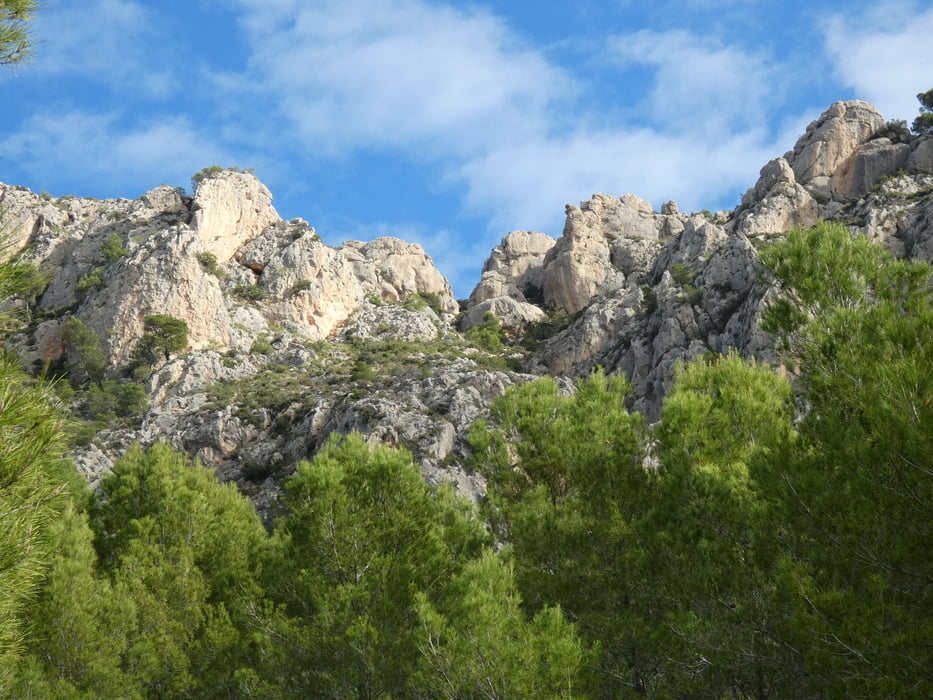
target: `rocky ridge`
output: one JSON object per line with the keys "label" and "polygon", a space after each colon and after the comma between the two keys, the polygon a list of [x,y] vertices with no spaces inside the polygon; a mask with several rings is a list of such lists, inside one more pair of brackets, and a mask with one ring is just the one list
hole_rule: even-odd
{"label": "rocky ridge", "polygon": [[[100,336],[113,378],[123,377],[147,314],[166,313],[189,324],[188,350],[143,378],[150,407],[135,420],[112,420],[75,452],[78,464],[93,482],[133,442],[167,441],[212,465],[272,513],[279,482],[334,432],[360,431],[371,440],[410,447],[430,482],[450,481],[475,498],[482,496],[483,482],[467,470],[468,428],[508,386],[548,373],[567,383],[599,366],[632,378],[633,406],[655,419],[679,361],[730,351],[773,361],[773,340],[760,327],[761,312],[773,291],[756,252],[763,243],[794,226],[810,226],[820,218],[839,220],[898,254],[933,262],[933,139],[892,132],[872,105],[854,100],[834,104],[808,127],[791,152],[766,164],[734,212],[685,214],[669,201],[657,212],[639,196],[599,194],[568,209],[563,235],[556,239],[538,232],[512,231],[494,248],[469,299],[458,304],[449,285],[420,246],[389,238],[327,246],[303,220],[282,221],[267,188],[250,173],[223,171],[203,179],[192,197],[163,185],[135,200],[56,199],[0,184],[1,223],[14,249],[54,277],[36,301],[33,326],[14,340],[17,348],[35,368],[57,365],[66,349],[61,333],[67,319],[77,318]],[[514,343],[500,350],[481,341],[491,311]],[[105,243],[117,240],[122,254],[107,256]]]}

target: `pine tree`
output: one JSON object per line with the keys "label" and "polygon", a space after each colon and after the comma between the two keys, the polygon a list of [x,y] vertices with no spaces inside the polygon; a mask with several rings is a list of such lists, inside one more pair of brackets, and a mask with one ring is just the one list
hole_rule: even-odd
{"label": "pine tree", "polygon": [[[63,504],[62,493],[66,478],[61,461],[65,448],[64,416],[47,385],[25,375],[16,359],[0,348],[0,692],[4,689],[9,673],[8,663],[21,642],[23,606],[32,594],[48,560],[46,532],[49,524]],[[22,291],[23,279],[20,266],[15,263],[0,263],[0,303]],[[0,313],[0,327],[10,329],[9,318]]]}
{"label": "pine tree", "polygon": [[801,447],[785,458],[773,489],[783,496],[788,537],[787,589],[797,597],[796,631],[798,645],[807,649],[813,692],[824,695],[923,696],[933,693],[933,646],[933,599],[929,596],[933,572],[933,460],[933,307],[930,267],[924,263],[893,260],[886,252],[861,238],[852,238],[842,226],[825,224],[809,230],[791,232],[785,241],[762,254],[784,287],[786,296],[770,312],[772,326],[784,333],[792,362],[799,368],[798,385],[810,410],[800,425]]}
{"label": "pine tree", "polygon": [[554,379],[542,379],[512,388],[493,404],[491,422],[478,422],[469,433],[476,453],[475,466],[487,477],[489,515],[498,537],[509,545],[518,584],[526,611],[533,615],[558,604],[586,640],[598,645],[599,656],[591,694],[611,696],[632,692],[649,692],[665,673],[664,660],[673,642],[658,643],[666,623],[645,602],[655,594],[644,585],[643,566],[645,554],[637,523],[648,511],[655,478],[644,465],[644,423],[641,416],[630,414],[624,405],[630,388],[623,376],[606,377],[599,371],[577,385],[573,395],[563,395]]}
{"label": "pine tree", "polygon": [[250,502],[231,484],[219,485],[214,473],[161,443],[145,451],[136,446],[114,465],[113,473],[101,482],[105,497],[95,516],[96,543],[103,570],[109,573],[119,594],[134,601],[137,612],[134,632],[129,638],[123,666],[148,696],[175,697],[193,693],[232,694],[237,686],[236,673],[250,669],[254,653],[250,622],[251,611],[260,604],[262,596],[257,583],[259,553],[267,535]]}
{"label": "pine tree", "polygon": [[28,609],[30,624],[27,652],[17,671],[17,681],[10,694],[15,697],[48,697],[127,698],[142,697],[134,678],[121,667],[131,639],[137,632],[138,601],[133,600],[125,589],[111,584],[109,577],[98,572],[92,533],[86,515],[72,502],[49,527],[49,540],[54,549],[39,595]]}
{"label": "pine tree", "polygon": [[468,563],[462,572],[452,579],[438,603],[433,605],[423,593],[418,596],[417,607],[424,634],[419,644],[426,665],[414,683],[418,697],[496,698],[562,698],[579,697],[580,677],[587,652],[572,626],[563,617],[559,608],[546,608],[529,621],[524,614],[511,566],[488,551],[481,559]]}
{"label": "pine tree", "polygon": [[276,547],[266,569],[267,589],[288,615],[274,621],[281,644],[271,672],[284,694],[320,697],[361,697],[405,696],[413,672],[420,662],[417,642],[420,630],[415,604],[418,594],[435,601],[444,583],[468,561],[479,555],[487,539],[477,518],[468,518],[462,502],[445,489],[434,495],[406,452],[382,447],[370,448],[358,434],[329,442],[310,463],[302,463],[287,485],[289,513],[276,525]]}
{"label": "pine tree", "polygon": [[771,511],[774,462],[795,447],[791,385],[769,367],[732,355],[678,366],[673,389],[664,402],[662,418],[655,431],[659,470],[658,497],[644,525],[653,587],[666,602],[669,626],[684,644],[678,655],[679,671],[668,678],[668,692],[678,695],[701,692],[721,697],[770,697],[774,695],[798,695],[802,661],[784,637],[780,620],[789,613],[779,599],[776,581],[781,562],[774,535],[776,517]]}

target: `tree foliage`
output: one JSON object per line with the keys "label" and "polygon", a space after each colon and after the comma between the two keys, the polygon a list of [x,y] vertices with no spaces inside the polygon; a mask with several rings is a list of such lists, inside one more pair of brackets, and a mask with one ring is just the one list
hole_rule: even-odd
{"label": "tree foliage", "polygon": [[103,498],[86,513],[81,496],[56,519],[56,415],[10,361],[0,386],[0,474],[6,474],[4,503],[25,505],[0,514],[0,640],[9,650],[21,642],[24,618],[31,622],[19,662],[6,662],[2,691],[14,697],[736,697],[927,697],[933,694],[933,571],[929,554],[933,549],[933,275],[926,264],[898,261],[839,226],[824,224],[794,232],[761,254],[778,282],[778,293],[765,314],[767,327],[782,337],[783,370],[730,355],[680,365],[655,426],[627,409],[628,382],[599,371],[573,385],[546,378],[509,388],[470,432],[475,466],[488,480],[481,512],[446,488],[430,489],[407,451],[371,446],[358,434],[331,440],[287,481],[281,516],[268,536],[247,499],[166,445],[131,449],[102,483]]}
{"label": "tree foliage", "polygon": [[[799,427],[803,443],[784,463],[784,472],[774,485],[783,495],[789,532],[797,533],[787,547],[794,555],[802,639],[811,651],[815,689],[821,693],[887,695],[908,690],[924,696],[933,688],[929,670],[933,665],[933,601],[930,596],[933,569],[928,553],[933,550],[933,376],[931,269],[924,263],[896,260],[861,238],[850,238],[842,228],[825,226],[809,231],[795,231],[765,255],[788,294],[772,311],[784,330],[793,334],[792,356],[800,372],[799,384],[811,408]],[[783,263],[809,250],[805,270]],[[818,231],[832,243],[814,245]]]}
{"label": "tree foliage", "polygon": [[101,245],[101,250],[107,262],[110,263],[126,255],[128,252],[123,243],[122,237],[115,233],[109,236]]}
{"label": "tree foliage", "polygon": [[183,350],[187,347],[188,339],[188,327],[186,322],[166,314],[153,314],[144,317],[144,332],[138,341],[133,353],[134,360],[139,364],[153,366],[161,359],[168,361],[172,354]]}
{"label": "tree foliage", "polygon": [[107,357],[101,346],[101,340],[96,331],[88,327],[78,317],[72,317],[64,325],[62,329],[62,338],[65,348],[65,368],[73,385],[78,386],[88,381],[100,383],[103,379],[107,364]]}
{"label": "tree foliage", "polygon": [[104,501],[94,507],[90,526],[81,510],[72,507],[51,533],[57,549],[40,597],[29,611],[33,625],[28,651],[19,671],[20,696],[65,697],[146,697],[235,696],[239,687],[238,674],[249,674],[258,636],[250,627],[250,613],[261,596],[257,584],[259,551],[267,536],[251,504],[230,485],[220,485],[212,472],[161,443],[146,451],[134,446],[103,481]]}
{"label": "tree foliage", "polygon": [[[0,309],[0,337],[19,329],[23,322],[23,316],[28,322],[31,306],[37,297],[41,295],[49,283],[49,277],[45,272],[41,271],[32,263],[19,257],[14,257],[2,263],[3,270],[0,274],[0,299],[3,303]],[[11,252],[0,235],[0,259],[4,258]]]}
{"label": "tree foliage", "polygon": [[912,125],[912,130],[918,134],[929,134],[933,133],[933,89],[918,94],[917,98],[921,105],[920,110],[920,115],[916,117]]}
{"label": "tree foliage", "polygon": [[38,3],[34,0],[0,0],[0,64],[5,65],[19,63],[28,60],[31,52],[33,43],[29,33],[27,24],[32,18]]}
{"label": "tree foliage", "polygon": [[[67,481],[60,461],[65,449],[64,417],[48,385],[24,375],[16,358],[0,347],[0,692],[8,686],[9,662],[21,641],[23,617],[22,606],[34,592],[47,560],[47,528],[62,505],[62,488]],[[0,262],[0,304],[24,291],[31,277],[18,262]]]}
{"label": "tree foliage", "polygon": [[599,646],[595,687],[607,695],[646,690],[661,669],[648,649],[653,646],[654,626],[664,624],[639,604],[652,594],[642,584],[640,571],[645,553],[637,531],[637,522],[645,514],[655,477],[644,466],[644,424],[642,418],[625,410],[630,386],[622,376],[607,377],[600,372],[578,383],[573,394],[565,395],[553,379],[543,379],[513,388],[492,405],[492,423],[478,422],[469,435],[476,451],[476,464],[488,481],[489,517],[498,537],[509,544],[525,609],[532,615],[558,605],[586,638]]}
{"label": "tree foliage", "polygon": [[426,664],[414,681],[418,697],[499,698],[562,698],[579,697],[580,677],[587,655],[585,644],[557,608],[546,608],[529,620],[521,609],[521,597],[514,580],[513,568],[488,551],[482,558],[469,562],[447,587],[438,603],[432,604],[425,594],[418,593],[417,608],[424,632],[420,645]]}
{"label": "tree foliage", "polygon": [[478,520],[468,517],[468,508],[446,488],[432,494],[407,453],[381,447],[371,448],[358,436],[349,436],[338,442],[331,441],[311,463],[303,463],[288,484],[289,514],[277,524],[274,554],[266,569],[268,589],[274,599],[284,605],[289,619],[280,621],[279,633],[285,641],[288,665],[281,682],[289,693],[325,697],[378,697],[404,694],[411,675],[420,662],[418,639],[420,632],[415,606],[418,594],[435,601],[444,583],[483,548],[487,540]]}

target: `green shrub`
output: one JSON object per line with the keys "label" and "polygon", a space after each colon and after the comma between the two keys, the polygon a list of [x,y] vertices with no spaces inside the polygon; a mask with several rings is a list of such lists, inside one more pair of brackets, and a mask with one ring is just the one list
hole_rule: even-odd
{"label": "green shrub", "polygon": [[523,295],[528,303],[540,306],[545,303],[545,299],[543,287],[536,285],[531,282],[527,282],[522,290]]}
{"label": "green shrub", "polygon": [[694,278],[696,273],[684,264],[680,263],[675,263],[668,269],[673,279],[677,284],[682,285],[689,284]]}
{"label": "green shrub", "polygon": [[521,346],[529,350],[534,350],[547,340],[555,336],[570,326],[573,321],[577,316],[562,314],[558,315],[551,313],[544,319],[528,326],[521,340]]}
{"label": "green shrub", "polygon": [[371,365],[367,360],[360,358],[355,363],[350,376],[351,381],[360,382],[368,382],[375,381],[378,377]]}
{"label": "green shrub", "polygon": [[64,325],[62,329],[62,340],[65,348],[64,361],[64,367],[72,385],[76,387],[88,381],[99,382],[103,379],[107,364],[107,357],[101,346],[101,341],[98,335],[93,329],[88,327],[78,318],[72,317]]}
{"label": "green shrub", "polygon": [[270,355],[273,351],[273,347],[269,339],[267,334],[263,333],[251,344],[250,352],[253,353],[265,355]]}
{"label": "green shrub", "polygon": [[79,302],[84,300],[91,291],[101,288],[104,284],[102,279],[103,271],[100,267],[95,269],[81,277],[78,281],[75,288],[75,295]]}
{"label": "green shrub", "polygon": [[874,133],[872,135],[870,139],[887,138],[896,143],[906,141],[910,138],[910,132],[906,120],[890,120]]}
{"label": "green shrub", "polygon": [[144,333],[133,350],[133,360],[136,365],[147,365],[151,367],[162,357],[167,361],[172,354],[184,350],[187,345],[188,333],[188,326],[184,321],[165,314],[154,314],[145,316],[144,321]]}
{"label": "green shrub", "polygon": [[223,270],[219,266],[216,256],[212,253],[207,251],[199,252],[196,257],[198,261],[204,268],[208,272],[219,278],[224,276]]}
{"label": "green shrub", "polygon": [[441,301],[437,294],[424,291],[420,291],[415,294],[426,304],[426,306],[439,315],[444,312]]}
{"label": "green shrub", "polygon": [[653,313],[658,307],[658,301],[656,292],[652,286],[644,285],[641,289],[645,306],[646,313],[649,314]]}
{"label": "green shrub", "polygon": [[267,291],[256,283],[252,284],[239,285],[235,287],[234,292],[235,295],[240,298],[247,301],[263,301],[267,296]]}
{"label": "green shrub", "polygon": [[216,165],[212,165],[201,169],[191,177],[192,188],[195,192],[199,184],[205,180],[213,177],[225,171],[244,173],[250,173],[254,172],[254,168],[224,167]]}
{"label": "green shrub", "polygon": [[683,295],[679,299],[693,305],[699,304],[702,300],[703,294],[703,290],[693,285],[688,284],[683,286]]}
{"label": "green shrub", "polygon": [[488,352],[499,352],[503,349],[504,333],[500,321],[493,312],[487,311],[484,315],[484,322],[482,326],[476,326],[468,330],[465,335],[466,339],[477,347]]}
{"label": "green shrub", "polygon": [[213,165],[203,168],[194,174],[191,178],[192,189],[196,191],[199,184],[205,180],[215,176],[224,171],[223,167],[217,165]]}
{"label": "green shrub", "polygon": [[933,112],[927,112],[922,114],[915,119],[912,125],[912,130],[917,134],[933,134]]}
{"label": "green shrub", "polygon": [[921,114],[914,121],[912,125],[912,130],[917,134],[933,134],[933,88],[923,93],[918,94],[917,98],[921,105]]}
{"label": "green shrub", "polygon": [[312,285],[311,281],[307,279],[299,279],[293,286],[291,290],[291,295],[294,296],[299,294],[300,292],[305,291],[310,289]]}
{"label": "green shrub", "polygon": [[127,249],[124,247],[122,238],[117,234],[111,234],[108,239],[101,244],[101,250],[107,262],[110,263],[124,256],[128,253]]}
{"label": "green shrub", "polygon": [[144,389],[140,384],[134,383],[121,384],[117,394],[117,409],[121,417],[136,417],[144,415],[148,409],[148,398]]}

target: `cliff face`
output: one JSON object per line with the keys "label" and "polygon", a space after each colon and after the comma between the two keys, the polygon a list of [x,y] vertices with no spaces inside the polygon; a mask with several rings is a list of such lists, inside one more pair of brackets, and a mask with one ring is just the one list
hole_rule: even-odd
{"label": "cliff face", "polygon": [[[885,119],[868,102],[836,102],[807,128],[791,152],[766,164],[736,210],[709,215],[685,215],[670,201],[658,213],[639,197],[598,194],[578,207],[569,205],[564,233],[545,254],[522,269],[522,276],[542,280],[540,307],[574,316],[573,324],[550,339],[527,362],[532,371],[567,376],[585,375],[597,365],[629,375],[635,388],[634,406],[654,419],[672,382],[676,362],[732,350],[767,361],[773,360],[773,339],[760,329],[760,317],[771,291],[766,270],[759,263],[758,249],[771,238],[797,226],[811,226],[821,218],[842,221],[857,232],[883,244],[896,255],[930,260],[933,195],[933,137],[901,137],[896,141],[885,134]],[[518,285],[490,262],[501,259],[513,246],[511,233],[493,253],[477,290],[488,290],[487,277],[494,277],[499,288],[513,290]],[[511,291],[510,298],[526,303],[530,300]],[[494,303],[485,292],[483,304]]]}
{"label": "cliff face", "polygon": [[[134,441],[166,440],[213,465],[262,503],[274,498],[279,480],[315,451],[330,432],[357,430],[375,440],[408,446],[414,451],[430,481],[450,480],[477,498],[483,485],[464,469],[467,428],[507,386],[545,373],[569,379],[599,366],[632,378],[635,407],[656,418],[678,361],[734,350],[772,361],[772,339],[760,329],[760,315],[771,291],[757,248],[793,226],[810,226],[820,218],[839,220],[898,254],[933,261],[933,138],[888,134],[882,117],[869,103],[837,102],[809,126],[792,151],[764,165],[758,181],[731,213],[684,214],[670,201],[658,212],[636,195],[599,195],[568,209],[563,235],[556,240],[539,232],[512,232],[494,248],[461,315],[449,285],[420,246],[389,238],[327,246],[303,220],[281,221],[266,187],[250,174],[225,171],[203,180],[192,198],[163,185],[133,201],[42,197],[19,187],[0,185],[0,222],[14,249],[52,275],[29,332],[15,338],[15,345],[37,368],[60,360],[66,349],[61,329],[73,317],[98,333],[109,362],[109,377],[122,378],[148,314],[165,313],[187,322],[188,351],[156,369],[144,384],[150,407],[138,421],[114,421],[76,454],[79,465],[94,480]],[[537,341],[501,351],[477,340],[491,310],[513,338]]]}

